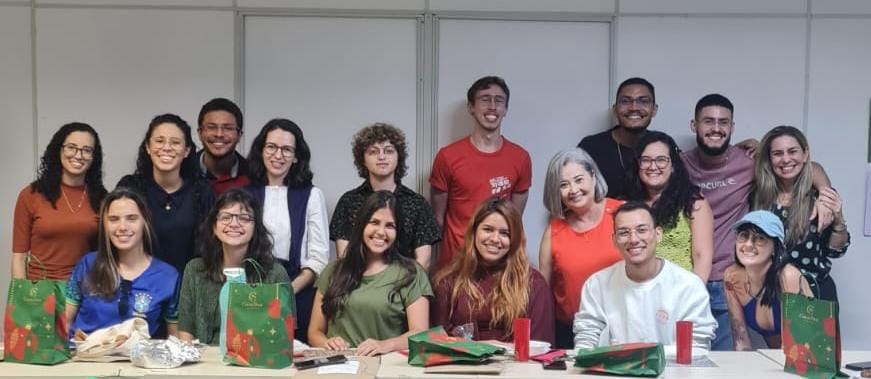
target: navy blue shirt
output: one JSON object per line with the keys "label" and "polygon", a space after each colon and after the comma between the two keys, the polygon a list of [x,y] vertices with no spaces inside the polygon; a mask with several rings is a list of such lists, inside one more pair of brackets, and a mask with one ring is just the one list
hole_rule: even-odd
{"label": "navy blue shirt", "polygon": [[196,256],[195,243],[199,225],[214,203],[214,194],[205,182],[185,180],[181,188],[172,193],[168,193],[153,180],[139,180],[130,174],[119,180],[118,187],[129,187],[137,191],[144,196],[152,216],[152,226],[158,239],[158,245],[153,254],[163,261],[173,266],[179,273],[183,273],[186,264]]}

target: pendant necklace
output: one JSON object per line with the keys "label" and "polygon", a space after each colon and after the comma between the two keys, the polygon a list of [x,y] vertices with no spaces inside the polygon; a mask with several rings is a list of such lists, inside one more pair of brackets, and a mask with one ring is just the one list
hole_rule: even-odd
{"label": "pendant necklace", "polygon": [[86,196],[86,189],[84,190],[79,202],[77,206],[74,210],[62,186],[61,185],[61,189],[63,197],[67,206],[71,213],[75,214],[76,213],[80,210],[83,204],[83,202]]}

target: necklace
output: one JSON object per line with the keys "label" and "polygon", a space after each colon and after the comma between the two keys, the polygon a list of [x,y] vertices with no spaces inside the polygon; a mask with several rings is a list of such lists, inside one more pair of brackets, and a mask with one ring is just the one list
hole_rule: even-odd
{"label": "necklace", "polygon": [[86,196],[86,189],[84,190],[76,208],[74,210],[73,208],[68,198],[68,197],[63,188],[61,185],[61,189],[63,197],[68,208],[73,214],[77,213],[81,208],[83,204],[83,202]]}

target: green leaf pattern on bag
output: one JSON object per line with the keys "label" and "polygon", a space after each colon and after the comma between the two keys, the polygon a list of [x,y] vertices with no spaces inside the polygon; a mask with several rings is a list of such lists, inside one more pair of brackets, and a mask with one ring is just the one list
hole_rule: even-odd
{"label": "green leaf pattern on bag", "polygon": [[64,289],[66,282],[56,280],[42,280],[12,279],[10,284],[4,320],[4,341],[6,361],[39,364],[54,364],[69,360],[70,352],[67,344],[68,332],[64,313],[65,301]]}
{"label": "green leaf pattern on bag", "polygon": [[422,366],[427,367],[444,364],[466,363],[473,364],[480,363],[498,353],[504,353],[504,349],[490,344],[472,341],[467,341],[461,338],[449,336],[442,327],[438,326],[408,337],[409,352],[408,359],[408,364],[414,366]]}
{"label": "green leaf pattern on bag", "polygon": [[246,283],[230,283],[226,332],[227,352],[224,358],[225,362],[243,366],[267,368],[283,368],[292,364],[293,356],[294,322],[293,318],[295,306],[292,292],[288,283],[262,284],[250,285]]}
{"label": "green leaf pattern on bag", "polygon": [[605,373],[628,376],[657,377],[663,372],[665,365],[665,359],[662,345],[657,343],[628,343],[583,350],[579,351],[575,359],[575,366],[591,372]]}

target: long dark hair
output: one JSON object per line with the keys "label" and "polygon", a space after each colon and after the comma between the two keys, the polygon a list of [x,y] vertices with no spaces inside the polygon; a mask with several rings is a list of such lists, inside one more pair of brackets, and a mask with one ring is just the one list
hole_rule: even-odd
{"label": "long dark hair", "polygon": [[[749,230],[759,235],[765,236],[772,240],[774,246],[774,250],[772,254],[772,263],[765,275],[762,288],[756,297],[761,297],[761,305],[770,307],[774,304],[778,304],[782,290],[779,278],[781,273],[785,266],[789,263],[785,256],[786,252],[785,246],[776,238],[769,236],[757,226],[748,223],[743,225],[739,226],[735,233]],[[742,268],[746,267],[739,261],[736,246],[734,257],[735,263]]]}
{"label": "long dark hair", "polygon": [[[272,253],[273,245],[272,237],[263,222],[263,209],[251,194],[239,188],[233,188],[223,193],[217,200],[200,227],[200,240],[198,244],[199,256],[204,260],[204,271],[208,279],[215,283],[223,283],[225,279],[223,275],[223,251],[221,242],[214,233],[214,227],[217,222],[217,215],[223,209],[238,204],[245,210],[254,214],[254,229],[252,238],[248,244],[245,258],[250,258],[256,261],[265,270],[264,275],[272,269],[274,262]],[[249,282],[256,282],[259,277],[255,268],[250,265],[244,265],[246,273],[246,277]]]}
{"label": "long dark hair", "polygon": [[697,185],[690,182],[688,172],[680,156],[680,150],[674,140],[667,134],[656,131],[648,131],[638,142],[635,148],[635,159],[629,175],[633,184],[630,194],[630,199],[644,201],[647,197],[647,192],[640,178],[639,172],[640,166],[639,161],[645,148],[653,143],[660,142],[667,146],[672,167],[672,171],[667,184],[660,196],[652,205],[652,212],[657,224],[666,229],[674,228],[677,224],[681,212],[691,220],[695,202],[703,198]]}
{"label": "long dark hair", "polygon": [[263,151],[268,133],[279,128],[294,135],[295,142],[295,152],[294,156],[296,160],[292,165],[284,179],[283,184],[290,188],[306,187],[312,185],[313,174],[310,168],[311,152],[300,127],[292,121],[285,119],[277,118],[271,120],[265,124],[253,141],[248,157],[249,171],[249,178],[252,185],[259,186],[269,185],[263,158]]}
{"label": "long dark hair", "polygon": [[[364,230],[373,214],[380,209],[387,209],[392,212],[396,225],[402,225],[401,216],[398,210],[396,197],[390,192],[386,191],[377,191],[370,195],[365,201],[357,215],[344,256],[337,261],[329,286],[326,290],[323,297],[322,311],[328,320],[335,320],[343,310],[347,299],[351,292],[360,286],[367,262],[368,248],[364,243]],[[389,301],[394,301],[395,297],[399,295],[399,290],[412,284],[416,276],[416,263],[412,259],[402,256],[395,240],[385,253],[385,258],[388,264],[396,263],[404,269],[405,273],[401,280],[397,281],[389,294]]]}
{"label": "long dark hair", "polygon": [[147,150],[148,144],[155,128],[160,125],[166,123],[175,125],[184,134],[185,148],[190,148],[188,154],[183,158],[180,169],[180,176],[185,181],[195,181],[200,179],[199,169],[197,165],[195,152],[196,148],[193,141],[191,128],[185,120],[174,114],[167,113],[154,117],[150,123],[146,133],[139,147],[136,165],[136,170],[134,174],[139,180],[146,179],[153,180],[153,164]]}
{"label": "long dark hair", "polygon": [[99,212],[98,250],[92,267],[86,279],[86,287],[89,292],[104,298],[112,298],[117,290],[121,279],[118,270],[118,253],[113,246],[109,235],[106,231],[106,213],[113,202],[122,199],[129,199],[135,203],[143,219],[142,241],[144,253],[150,257],[157,246],[157,238],[154,232],[151,214],[143,197],[133,190],[124,187],[120,187],[107,194]]}
{"label": "long dark hair", "polygon": [[31,191],[41,193],[56,210],[56,202],[60,196],[63,169],[60,159],[64,142],[69,135],[74,132],[85,132],[91,134],[94,140],[94,150],[90,165],[85,174],[85,184],[90,207],[96,213],[100,212],[100,205],[107,192],[103,184],[103,176],[102,167],[103,155],[101,143],[97,132],[88,124],[77,122],[73,122],[64,125],[53,135],[42,156],[37,179],[30,184]]}

